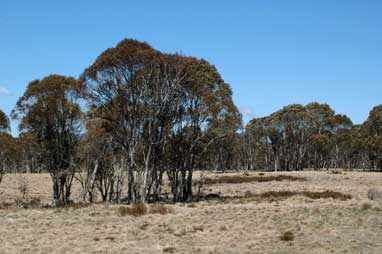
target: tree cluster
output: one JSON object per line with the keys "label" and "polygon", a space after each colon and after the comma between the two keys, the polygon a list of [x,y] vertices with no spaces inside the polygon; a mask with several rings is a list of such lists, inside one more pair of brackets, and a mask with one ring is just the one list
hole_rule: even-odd
{"label": "tree cluster", "polygon": [[[20,140],[29,144],[22,149],[29,165],[41,172],[49,172],[53,181],[52,200],[54,205],[70,202],[71,188],[74,179],[78,179],[83,189],[82,197],[84,201],[95,201],[95,189],[100,193],[104,201],[153,202],[161,199],[167,192],[164,188],[165,174],[171,186],[170,195],[175,202],[184,202],[192,199],[192,184],[193,172],[201,158],[206,152],[206,148],[216,140],[224,138],[222,126],[229,125],[233,132],[240,126],[241,116],[233,102],[230,86],[222,79],[216,68],[205,60],[174,54],[165,54],[154,49],[147,44],[134,40],[127,39],[122,41],[114,48],[108,49],[101,54],[92,65],[85,70],[78,80],[58,75],[52,75],[30,83],[11,114],[14,119],[20,119]],[[123,188],[127,184],[127,193]]]}
{"label": "tree cluster", "polygon": [[382,105],[373,108],[364,124],[356,125],[345,115],[338,115],[327,104],[311,103],[304,106],[297,104],[289,105],[267,117],[255,118],[243,128],[241,116],[233,102],[231,88],[222,78],[216,68],[205,60],[176,54],[166,54],[154,49],[150,45],[135,40],[125,39],[113,48],[105,50],[82,74],[78,79],[57,75],[52,75],[30,82],[24,94],[18,101],[11,115],[13,119],[19,119],[20,136],[15,138],[10,135],[9,118],[0,110],[0,181],[4,172],[49,172],[52,180],[52,205],[71,203],[72,182],[77,179],[83,189],[81,194],[83,202],[95,202],[98,194],[103,201],[114,202],[153,202],[170,198],[175,202],[186,202],[193,198],[193,170],[254,170],[259,169],[271,171],[338,168],[382,170]]}
{"label": "tree cluster", "polygon": [[254,169],[264,169],[270,171],[336,168],[382,170],[382,106],[377,106],[371,110],[369,117],[362,125],[355,125],[346,115],[337,115],[327,104],[311,103],[305,106],[297,104],[287,106],[280,110],[266,117],[253,119],[246,127],[244,131],[236,136],[237,143],[241,144],[237,148],[238,161],[236,162],[240,168],[249,170]]}

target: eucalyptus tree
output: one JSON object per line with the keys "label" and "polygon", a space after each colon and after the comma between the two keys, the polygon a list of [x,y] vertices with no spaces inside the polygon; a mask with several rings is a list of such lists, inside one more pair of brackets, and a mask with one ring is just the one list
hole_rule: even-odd
{"label": "eucalyptus tree", "polygon": [[[215,67],[203,60],[174,54],[164,54],[154,49],[146,43],[128,39],[120,42],[115,48],[105,50],[90,67],[85,70],[81,77],[81,81],[85,87],[90,106],[95,109],[95,117],[103,120],[105,129],[122,148],[126,156],[128,176],[128,198],[129,202],[148,201],[152,198],[157,199],[161,191],[163,173],[166,171],[169,177],[174,197],[176,201],[183,201],[192,196],[192,171],[195,164],[195,159],[201,145],[205,140],[206,129],[216,121],[223,119],[228,119],[234,106],[231,99],[231,91],[229,87],[221,78]],[[177,159],[165,153],[173,149],[177,150]]]}
{"label": "eucalyptus tree", "polygon": [[41,80],[37,80],[30,82],[24,94],[18,101],[12,113],[12,116],[21,120],[19,127],[21,133],[29,133],[35,137],[39,150],[39,159],[44,167],[50,174],[53,182],[52,195],[52,201],[53,205],[64,204],[70,202],[71,187],[75,171],[75,157],[76,147],[79,141],[82,125],[82,112],[79,102],[81,89],[81,85],[73,78],[56,75],[50,75]]}
{"label": "eucalyptus tree", "polygon": [[201,166],[201,160],[209,148],[213,148],[213,143],[224,145],[224,140],[232,140],[237,129],[241,124],[241,116],[232,100],[232,92],[230,86],[223,80],[215,67],[206,61],[193,58],[185,58],[186,68],[186,74],[185,79],[182,83],[183,94],[181,104],[181,110],[177,111],[176,118],[176,123],[172,129],[166,153],[167,159],[166,167],[172,190],[173,196],[175,201],[186,201],[192,199],[192,189],[193,169]]}
{"label": "eucalyptus tree", "polygon": [[11,141],[11,138],[9,134],[10,128],[10,123],[9,119],[5,113],[1,110],[0,111],[0,183],[1,183],[6,166],[7,163],[8,147]]}
{"label": "eucalyptus tree", "polygon": [[76,175],[76,179],[80,182],[82,189],[82,198],[83,202],[96,202],[96,190],[101,195],[102,201],[115,202],[119,202],[122,197],[122,191],[124,176],[123,170],[125,162],[121,157],[119,148],[114,141],[112,136],[107,132],[103,126],[103,121],[99,119],[90,117],[86,124],[86,133],[80,142],[78,155],[80,163],[81,169]]}
{"label": "eucalyptus tree", "polygon": [[98,57],[95,63],[85,70],[81,78],[82,83],[87,87],[87,93],[91,106],[97,109],[95,112],[96,116],[104,121],[105,128],[122,148],[127,156],[128,166],[128,200],[132,202],[145,201],[149,195],[152,182],[155,164],[155,151],[160,151],[163,145],[164,137],[172,125],[171,121],[177,106],[176,102],[179,98],[179,83],[182,78],[181,67],[169,62],[176,61],[175,57],[166,56],[153,49],[147,44],[132,40],[124,40],[115,47],[107,50]]}
{"label": "eucalyptus tree", "polygon": [[382,169],[382,105],[378,105],[371,110],[367,119],[363,124],[361,129],[366,145],[366,149],[370,163],[370,168],[375,169]]}

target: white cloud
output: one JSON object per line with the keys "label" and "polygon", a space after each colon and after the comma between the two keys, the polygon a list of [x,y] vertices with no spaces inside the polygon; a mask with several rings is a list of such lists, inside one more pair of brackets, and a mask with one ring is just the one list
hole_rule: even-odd
{"label": "white cloud", "polygon": [[240,107],[240,112],[245,116],[250,117],[254,117],[255,115],[253,108],[252,108],[248,106],[242,106],[244,107]]}
{"label": "white cloud", "polygon": [[0,87],[0,95],[11,95],[11,93],[8,89],[4,87]]}

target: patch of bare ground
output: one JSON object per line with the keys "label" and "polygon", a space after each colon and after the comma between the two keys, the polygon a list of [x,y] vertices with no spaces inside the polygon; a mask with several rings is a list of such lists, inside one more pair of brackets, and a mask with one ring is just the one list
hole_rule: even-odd
{"label": "patch of bare ground", "polygon": [[[382,174],[350,172],[343,174],[328,174],[324,172],[289,172],[284,175],[303,177],[308,181],[275,181],[267,182],[211,185],[203,189],[204,194],[218,193],[222,196],[240,197],[240,199],[223,201],[211,200],[188,204],[145,205],[146,213],[141,216],[128,215],[122,217],[119,213],[120,207],[134,207],[130,205],[99,204],[89,205],[74,205],[70,207],[51,209],[0,209],[0,254],[25,253],[69,253],[73,254],[86,253],[223,253],[231,254],[242,253],[308,253],[312,254],[333,253],[382,253],[382,203],[378,198],[369,199],[368,194],[371,189],[380,189],[382,181]],[[28,194],[30,199],[40,197],[42,203],[49,202],[49,194],[38,190],[50,190],[50,179],[42,176],[39,182],[37,176],[28,182],[33,192]],[[17,189],[12,186],[12,176],[7,176],[0,187],[0,203],[7,202],[14,204],[14,198],[20,198]],[[352,195],[351,199],[342,199],[332,192]],[[257,198],[269,201],[273,198],[273,202],[257,202]],[[280,191],[286,193],[287,198],[280,197]],[[214,174],[208,174],[209,178],[219,177]],[[229,177],[238,173],[228,173]],[[331,195],[325,192],[332,189]],[[250,173],[251,177],[259,173]]]}

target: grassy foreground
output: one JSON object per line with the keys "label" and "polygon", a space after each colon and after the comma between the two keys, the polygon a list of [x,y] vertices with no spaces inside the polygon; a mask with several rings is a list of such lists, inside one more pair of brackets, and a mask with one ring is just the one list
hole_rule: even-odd
{"label": "grassy foreground", "polygon": [[[76,207],[56,209],[18,209],[11,207],[0,209],[0,253],[196,253],[341,253],[382,253],[382,200],[370,201],[367,196],[368,189],[382,187],[382,173],[361,173],[331,174],[324,172],[294,172],[292,173],[265,173],[264,177],[279,175],[289,175],[295,177],[304,177],[304,181],[285,180],[281,181],[242,181],[238,183],[221,183],[217,180],[213,184],[205,185],[203,191],[206,195],[212,193],[225,197],[237,197],[235,198],[219,199],[188,204],[164,205],[147,205],[142,213],[129,206],[105,204],[98,204],[85,207]],[[38,197],[44,202],[49,202],[50,179],[48,175],[28,175],[29,197]],[[0,187],[0,202],[9,202],[21,196],[17,188],[18,175],[7,175]],[[327,193],[326,191],[351,195],[350,199],[339,199],[327,195],[317,199],[303,193]],[[209,173],[208,179],[219,178],[223,175]],[[79,199],[78,185],[73,196]],[[250,173],[249,177],[261,176],[257,173]],[[237,176],[236,172],[224,176]],[[285,195],[285,193],[296,193],[299,195]],[[276,193],[284,193],[282,197]]]}

